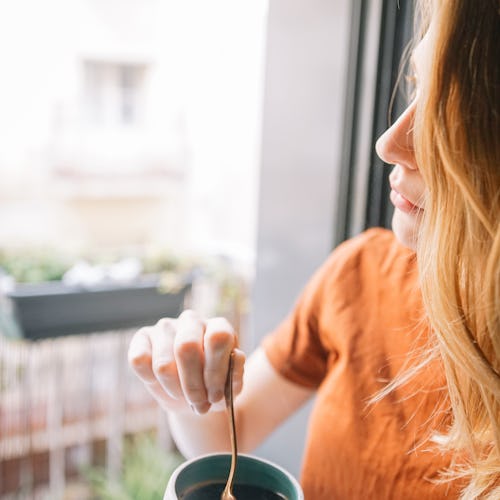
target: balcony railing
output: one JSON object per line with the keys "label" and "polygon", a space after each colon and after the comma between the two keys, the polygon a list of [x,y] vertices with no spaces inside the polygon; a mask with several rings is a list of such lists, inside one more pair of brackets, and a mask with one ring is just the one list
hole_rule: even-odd
{"label": "balcony railing", "polygon": [[[122,464],[124,437],[148,432],[153,434],[160,448],[167,452],[174,450],[165,415],[129,368],[127,361],[128,344],[136,328],[125,329],[51,338],[36,341],[12,339],[0,335],[0,500],[39,499],[64,500],[82,500],[92,498],[81,471],[91,465],[104,465],[109,479],[119,478]],[[226,282],[200,278],[194,283],[186,305],[205,315],[223,315],[229,319],[243,340],[245,336],[246,310],[248,299],[248,283],[240,280]]]}
{"label": "balcony railing", "polygon": [[[31,494],[41,487],[51,499],[70,498],[66,490],[69,484],[82,468],[104,459],[109,476],[116,477],[119,473],[122,457],[122,445],[124,436],[153,430],[165,451],[172,448],[165,416],[127,366],[126,353],[133,330],[124,330],[83,336],[52,339],[37,342],[9,341],[0,336],[0,498],[8,498],[17,492],[28,492],[26,498],[32,498]],[[105,457],[96,457],[97,452]]]}

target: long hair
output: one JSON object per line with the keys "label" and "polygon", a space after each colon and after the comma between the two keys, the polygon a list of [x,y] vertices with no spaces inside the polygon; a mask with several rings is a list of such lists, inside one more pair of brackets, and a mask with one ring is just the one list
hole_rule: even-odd
{"label": "long hair", "polygon": [[417,164],[427,186],[425,208],[419,235],[417,252],[422,294],[430,325],[435,337],[446,376],[452,411],[452,425],[444,441],[448,449],[456,450],[457,464],[448,471],[451,478],[461,476],[466,482],[461,498],[500,499],[500,143],[500,0],[418,0],[418,7],[425,27],[431,13],[432,58],[430,74],[423,77],[419,90],[413,135]]}

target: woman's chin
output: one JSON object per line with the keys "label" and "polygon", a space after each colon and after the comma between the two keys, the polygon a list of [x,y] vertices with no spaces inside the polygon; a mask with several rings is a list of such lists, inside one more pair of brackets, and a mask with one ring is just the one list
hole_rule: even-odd
{"label": "woman's chin", "polygon": [[420,217],[414,214],[408,214],[396,208],[393,215],[392,222],[392,228],[396,237],[401,244],[415,251],[417,246]]}

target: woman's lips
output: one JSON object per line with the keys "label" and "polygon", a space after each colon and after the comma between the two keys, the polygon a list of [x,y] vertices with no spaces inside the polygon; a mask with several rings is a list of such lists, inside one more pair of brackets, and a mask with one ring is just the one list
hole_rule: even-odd
{"label": "woman's lips", "polygon": [[423,209],[413,204],[396,190],[391,185],[390,199],[394,206],[403,212],[415,215],[423,210]]}

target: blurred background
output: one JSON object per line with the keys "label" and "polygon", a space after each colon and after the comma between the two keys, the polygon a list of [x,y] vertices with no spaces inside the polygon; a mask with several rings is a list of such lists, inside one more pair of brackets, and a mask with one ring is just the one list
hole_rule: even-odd
{"label": "blurred background", "polygon": [[41,2],[25,0],[2,6],[0,56],[4,67],[0,100],[1,234],[2,243],[11,246],[45,245],[71,251],[141,249],[148,245],[165,246],[179,252],[225,250],[251,262],[255,239],[258,148],[266,3],[262,0],[253,2],[148,0],[144,1],[49,0]]}
{"label": "blurred background", "polygon": [[[387,202],[386,170],[373,153],[374,141],[404,104],[404,95],[393,93],[400,67],[399,60],[412,31],[411,1],[373,0],[139,0],[21,0],[0,4],[0,322],[0,499],[160,499],[170,471],[182,460],[170,438],[166,419],[127,367],[126,350],[135,328],[190,307],[206,315],[225,315],[236,325],[242,346],[249,352],[287,314],[310,275],[338,243],[368,227],[390,224],[391,210]],[[298,475],[308,406],[256,451]]]}

